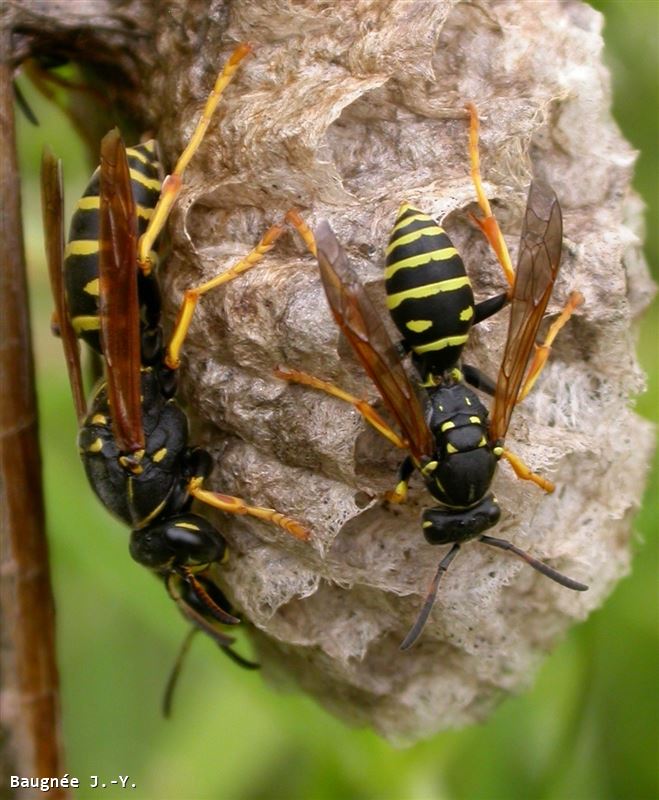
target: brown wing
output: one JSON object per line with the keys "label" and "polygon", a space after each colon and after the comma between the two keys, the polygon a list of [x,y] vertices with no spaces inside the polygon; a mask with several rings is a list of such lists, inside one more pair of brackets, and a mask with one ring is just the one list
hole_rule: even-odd
{"label": "brown wing", "polygon": [[349,264],[346,254],[327,222],[321,222],[315,232],[321,276],[330,307],[337,323],[348,340],[365,370],[378,389],[388,409],[397,422],[414,458],[418,461],[424,456],[432,456],[434,449],[434,439],[425,419],[424,412],[404,369],[396,347],[388,334],[380,317]]}
{"label": "brown wing", "polygon": [[42,209],[46,255],[55,308],[53,324],[62,340],[72,394],[79,424],[85,416],[86,408],[81,371],[79,344],[71,323],[68,311],[64,286],[63,267],[64,242],[62,174],[61,161],[55,158],[50,150],[45,148],[42,156],[41,177]]}
{"label": "brown wing", "polygon": [[559,202],[552,188],[543,182],[534,181],[530,188],[522,233],[517,267],[512,292],[509,328],[503,359],[498,376],[489,431],[490,443],[501,442],[505,437],[525,374],[540,324],[553,289],[559,266],[562,246],[562,217]]}
{"label": "brown wing", "polygon": [[112,411],[113,433],[120,452],[131,453],[144,447],[144,438],[140,397],[141,387],[140,334],[137,280],[137,231],[136,214],[125,147],[118,130],[114,129],[103,138],[101,145],[99,220],[99,306],[101,341],[107,372],[108,394]]}

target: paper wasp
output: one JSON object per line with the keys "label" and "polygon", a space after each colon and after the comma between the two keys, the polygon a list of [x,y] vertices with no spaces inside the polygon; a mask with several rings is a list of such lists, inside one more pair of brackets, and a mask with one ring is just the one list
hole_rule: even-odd
{"label": "paper wasp", "polygon": [[[226,513],[250,515],[276,525],[300,540],[307,540],[310,532],[300,523],[272,509],[248,505],[244,500],[202,488],[214,465],[209,453],[189,443],[187,417],[175,399],[180,352],[199,296],[232,279],[261,261],[285,228],[274,224],[250,253],[223,274],[187,291],[167,347],[163,345],[158,287],[154,269],[158,257],[155,244],[182,185],[183,172],[202,139],[221,94],[250,48],[243,44],[236,49],[221,72],[190,141],[171,174],[161,183],[154,141],[127,149],[116,128],[102,139],[100,163],[73,217],[68,245],[64,248],[61,164],[47,151],[42,162],[42,186],[47,258],[55,304],[54,322],[62,340],[79,427],[78,448],[90,485],[105,507],[131,528],[130,551],[132,558],[162,577],[168,593],[191,624],[207,633],[237,662],[250,665],[230,649],[234,640],[217,626],[240,622],[213,578],[214,568],[228,555],[225,539],[205,518],[189,510],[194,499]],[[101,355],[105,373],[85,403],[78,336]]]}
{"label": "paper wasp", "polygon": [[[484,534],[499,521],[501,511],[490,488],[499,459],[507,459],[519,477],[533,481],[547,492],[553,491],[553,483],[535,474],[503,445],[515,405],[526,395],[543,367],[553,339],[583,298],[574,292],[540,348],[534,343],[558,273],[562,244],[562,215],[557,197],[549,185],[534,180],[529,191],[516,272],[512,267],[507,248],[481,185],[478,150],[478,116],[471,106],[470,150],[473,179],[483,217],[476,219],[494,250],[510,283],[509,291],[475,305],[469,279],[460,258],[443,229],[429,217],[406,203],[402,206],[390,239],[386,271],[387,305],[403,337],[402,348],[393,343],[382,320],[348,262],[348,258],[327,222],[321,222],[314,235],[295,211],[289,218],[318,260],[322,281],[332,314],[401,431],[394,430],[368,403],[308,374],[282,367],[275,371],[280,377],[320,389],[354,405],[364,418],[395,445],[410,452],[401,465],[399,483],[386,499],[403,503],[412,471],[418,470],[437,505],[423,512],[423,530],[427,543],[453,545],[439,563],[418,618],[400,647],[406,650],[416,641],[431,611],[442,576],[464,542],[473,539],[513,553],[547,577],[568,588],[582,592],[589,587],[571,579],[507,541]],[[509,303],[511,308],[508,334],[496,384],[473,367],[457,367],[471,327]],[[410,353],[426,398],[421,402],[401,362],[401,349]],[[495,396],[490,414],[468,383]],[[527,371],[534,345],[537,355]]]}

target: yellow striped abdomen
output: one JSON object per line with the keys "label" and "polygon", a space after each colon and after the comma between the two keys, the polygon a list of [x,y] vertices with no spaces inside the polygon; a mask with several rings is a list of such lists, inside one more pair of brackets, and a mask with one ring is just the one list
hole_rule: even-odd
{"label": "yellow striped abdomen", "polygon": [[421,365],[424,378],[430,373],[437,375],[454,366],[468,337],[474,315],[474,299],[470,281],[466,273],[463,262],[446,233],[432,218],[408,204],[402,204],[387,247],[385,275],[388,308],[407,346],[413,351]]}
{"label": "yellow striped abdomen", "polygon": [[[72,216],[64,258],[64,276],[67,301],[72,324],[77,335],[84,340],[94,349],[100,352],[98,301],[99,207],[99,168],[94,173]],[[131,177],[131,186],[137,213],[137,237],[144,232],[160,195],[162,171],[155,141],[151,140],[140,145],[126,149]],[[154,279],[140,277],[140,291],[141,305],[156,303],[158,295]],[[149,320],[159,314],[159,309],[148,307],[145,315]],[[158,256],[154,253],[154,264]]]}

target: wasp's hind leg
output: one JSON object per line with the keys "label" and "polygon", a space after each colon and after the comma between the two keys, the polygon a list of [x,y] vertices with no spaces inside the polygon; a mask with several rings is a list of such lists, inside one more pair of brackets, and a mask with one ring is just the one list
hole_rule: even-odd
{"label": "wasp's hind leg", "polygon": [[532,471],[521,458],[517,456],[506,448],[501,449],[498,455],[508,461],[518,478],[531,481],[548,493],[552,493],[555,489],[555,485],[550,481]]}
{"label": "wasp's hind leg", "polygon": [[223,273],[200,285],[186,290],[184,296],[167,349],[165,362],[170,369],[177,369],[180,364],[180,352],[184,341],[187,335],[196,306],[201,296],[215,288],[231,281],[243,273],[257,265],[272,248],[285,229],[282,225],[273,225],[264,234],[257,245],[244,257]]}
{"label": "wasp's hind leg", "polygon": [[406,443],[376,411],[368,402],[350,394],[334,384],[304,372],[280,366],[274,370],[274,374],[278,377],[293,383],[299,383],[322,391],[352,405],[361,414],[363,418],[394,445],[402,449],[407,447]]}
{"label": "wasp's hind leg", "polygon": [[285,219],[297,232],[302,239],[310,253],[317,258],[317,250],[315,238],[313,233],[299,213],[294,208],[286,214]]}
{"label": "wasp's hind leg", "polygon": [[550,327],[543,344],[535,346],[534,356],[517,399],[517,403],[521,402],[531,390],[545,365],[551,351],[551,346],[556,336],[575,311],[584,301],[583,295],[577,291],[572,291],[561,313]]}
{"label": "wasp's hind leg", "polygon": [[190,161],[200,146],[224,90],[233,78],[241,62],[253,50],[249,44],[241,43],[233,52],[218,75],[214,87],[207,99],[201,116],[188,143],[171,173],[165,180],[162,186],[160,197],[146,230],[140,239],[138,247],[138,263],[143,272],[148,274],[153,266],[149,255],[158,236],[161,233],[183,185],[183,174]]}
{"label": "wasp's hind leg", "polygon": [[[382,418],[368,402],[350,394],[334,384],[301,371],[280,366],[273,371],[276,376],[288,381],[308,386],[320,390],[354,406],[366,421],[370,424],[382,435],[398,447],[404,449],[405,445],[401,438]],[[317,249],[314,234],[297,211],[293,209],[287,213],[285,219],[298,233],[313,256],[317,257]]]}
{"label": "wasp's hind leg", "polygon": [[479,122],[477,110],[474,104],[470,103],[467,107],[470,117],[469,151],[471,164],[471,175],[480,208],[483,214],[481,218],[473,216],[473,218],[483,232],[495,253],[510,287],[514,284],[514,271],[507,247],[497,221],[493,214],[482,184],[480,168],[480,159],[478,146],[479,130]]}
{"label": "wasp's hind leg", "polygon": [[461,367],[461,371],[465,381],[470,385],[490,396],[494,396],[496,389],[496,382],[489,376],[477,368],[471,365],[462,363]]}
{"label": "wasp's hind leg", "polygon": [[407,456],[401,463],[399,468],[398,481],[395,488],[385,493],[384,499],[390,503],[395,504],[402,504],[406,502],[408,493],[409,481],[414,471],[415,467],[413,460],[411,456]]}
{"label": "wasp's hind leg", "polygon": [[213,507],[225,513],[239,515],[249,515],[275,525],[300,541],[307,541],[312,537],[309,529],[301,523],[273,509],[248,505],[243,499],[233,496],[209,491],[201,488],[201,479],[194,479],[190,482],[189,489],[190,495],[204,503]]}

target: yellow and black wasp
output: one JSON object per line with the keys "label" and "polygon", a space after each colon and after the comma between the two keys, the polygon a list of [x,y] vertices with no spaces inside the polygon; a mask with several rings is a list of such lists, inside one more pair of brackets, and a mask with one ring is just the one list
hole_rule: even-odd
{"label": "yellow and black wasp", "polygon": [[[249,505],[240,498],[208,491],[202,485],[214,466],[209,453],[189,443],[187,416],[175,399],[180,351],[199,297],[257,264],[283,232],[283,226],[273,225],[245,258],[207,283],[187,291],[167,347],[163,343],[158,286],[154,270],[158,257],[155,243],[182,185],[183,170],[199,145],[222,92],[251,48],[240,44],[220,74],[189,143],[170,175],[162,182],[155,141],[126,148],[117,129],[107,134],[101,144],[100,163],[72,218],[68,244],[64,247],[61,165],[50,153],[43,154],[42,185],[47,257],[55,304],[55,324],[63,343],[79,426],[78,448],[91,487],[107,509],[132,528],[129,551],[134,559],[159,575],[182,613],[195,627],[206,632],[238,663],[251,665],[230,649],[234,640],[217,626],[240,622],[213,578],[213,567],[227,556],[226,541],[213,525],[190,509],[194,498],[228,514],[248,514],[276,525],[301,540],[310,538],[306,526],[274,510]],[[105,373],[85,403],[78,337],[101,355]]]}
{"label": "yellow and black wasp", "polygon": [[[368,403],[308,374],[280,366],[276,372],[280,377],[322,390],[353,404],[367,421],[395,445],[410,452],[401,465],[399,486],[387,496],[390,501],[403,502],[413,470],[418,470],[437,505],[423,512],[423,534],[429,544],[453,544],[440,562],[417,620],[400,647],[406,650],[416,641],[431,611],[441,578],[464,542],[474,539],[517,555],[542,574],[568,588],[582,592],[588,587],[571,579],[512,544],[484,533],[498,523],[501,511],[490,487],[499,460],[506,457],[519,477],[531,480],[549,492],[554,484],[535,474],[503,446],[513,409],[532,386],[544,364],[554,337],[583,299],[574,292],[527,371],[535,340],[558,273],[562,244],[562,215],[557,197],[549,185],[535,180],[530,188],[521,238],[517,269],[513,271],[506,246],[481,185],[478,155],[478,116],[470,106],[472,175],[484,217],[477,220],[493,247],[509,279],[510,290],[477,304],[463,262],[443,229],[428,216],[406,203],[401,207],[389,243],[385,273],[388,308],[403,338],[402,350],[410,352],[426,397],[421,402],[401,362],[401,347],[392,341],[381,318],[350,266],[346,254],[327,222],[321,222],[313,235],[296,212],[288,216],[318,260],[323,285],[334,318],[381,395],[401,434],[397,433]],[[511,309],[508,335],[496,384],[473,367],[457,367],[472,326],[509,304]],[[495,396],[490,414],[468,383]]]}

